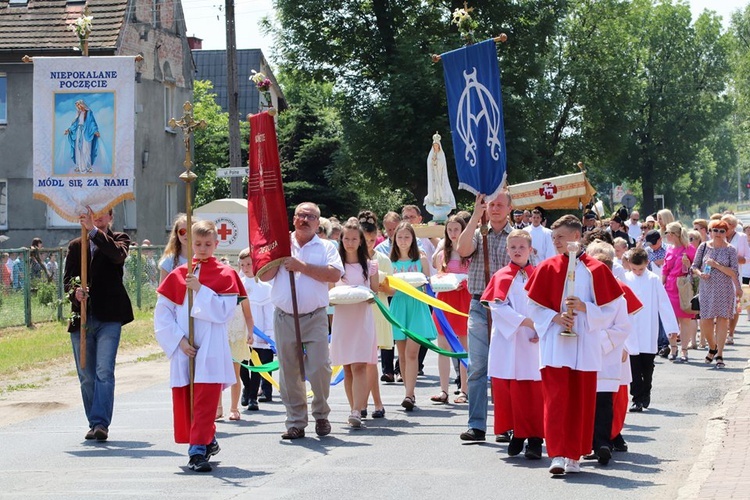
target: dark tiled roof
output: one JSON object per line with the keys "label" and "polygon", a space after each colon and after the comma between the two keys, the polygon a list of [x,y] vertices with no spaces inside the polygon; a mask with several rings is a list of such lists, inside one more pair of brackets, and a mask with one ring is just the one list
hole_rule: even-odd
{"label": "dark tiled roof", "polygon": [[[65,0],[28,0],[26,5],[9,5],[9,0],[0,0],[0,51],[21,50],[68,50],[78,46],[78,39],[68,26],[83,13],[84,3]],[[94,27],[89,39],[89,48],[93,51],[99,49],[115,50],[129,0],[93,0],[89,2],[90,15],[94,17]]]}
{"label": "dark tiled roof", "polygon": [[[216,102],[222,107],[223,111],[228,112],[227,83],[227,63],[225,50],[193,50],[192,52],[196,67],[195,80],[210,80],[213,84],[213,91],[216,95]],[[239,49],[237,53],[239,104],[240,119],[244,120],[245,115],[250,114],[258,113],[259,97],[257,88],[249,79],[252,69],[259,70],[262,53],[260,49]]]}

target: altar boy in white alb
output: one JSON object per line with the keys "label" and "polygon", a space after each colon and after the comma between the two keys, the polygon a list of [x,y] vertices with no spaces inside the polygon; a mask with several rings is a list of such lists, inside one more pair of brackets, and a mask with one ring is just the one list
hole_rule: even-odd
{"label": "altar boy in white alb", "polygon": [[[530,313],[540,340],[541,368],[545,410],[544,431],[548,454],[553,459],[549,470],[551,474],[580,473],[580,458],[591,451],[595,412],[597,372],[601,369],[602,351],[600,332],[612,323],[616,310],[615,301],[623,295],[622,290],[609,269],[605,265],[582,252],[575,256],[574,269],[575,280],[572,290],[565,290],[570,256],[564,253],[569,242],[580,242],[582,227],[581,222],[573,215],[565,215],[552,224],[554,246],[560,254],[544,261],[538,266],[526,286],[530,302]],[[562,335],[566,329],[572,330],[576,335]]]}
{"label": "altar boy in white alb", "polygon": [[[154,313],[154,324],[157,341],[170,360],[170,384],[172,391],[175,442],[188,444],[189,468],[197,472],[209,472],[212,468],[208,460],[220,451],[215,435],[214,417],[222,390],[236,382],[228,338],[228,324],[234,314],[238,301],[247,294],[236,272],[212,256],[218,242],[215,224],[210,221],[199,221],[192,226],[194,261],[193,273],[187,274],[187,265],[182,265],[171,272],[157,289],[159,295]],[[194,358],[194,380],[192,402],[189,390],[190,381],[189,359]],[[194,341],[192,346],[188,341],[189,317],[193,318]],[[192,310],[188,308],[187,289],[193,290]]]}
{"label": "altar boy in white alb", "polygon": [[[631,412],[641,412],[650,405],[655,355],[657,351],[659,324],[660,319],[668,336],[677,335],[679,329],[675,314],[660,277],[647,269],[648,257],[646,251],[640,248],[630,250],[630,270],[625,275],[624,281],[633,291],[645,307],[632,317],[634,330],[637,341],[637,355],[631,352],[630,359],[633,380],[630,391],[632,398]],[[675,353],[671,353],[670,358],[674,360]]]}
{"label": "altar boy in white alb", "polygon": [[507,251],[512,263],[496,271],[481,298],[482,303],[489,306],[492,317],[492,334],[490,343],[488,363],[488,374],[491,378],[494,407],[494,432],[498,436],[512,429],[513,434],[508,447],[508,454],[513,457],[523,451],[524,440],[528,440],[525,455],[527,459],[541,459],[544,433],[544,410],[538,345],[539,339],[529,312],[527,291],[523,288],[535,269],[530,264],[532,237],[527,231],[515,229],[507,237]]}

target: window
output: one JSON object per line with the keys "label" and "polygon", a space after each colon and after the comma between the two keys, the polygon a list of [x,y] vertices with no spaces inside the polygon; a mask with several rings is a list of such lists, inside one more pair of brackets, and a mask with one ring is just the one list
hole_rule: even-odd
{"label": "window", "polygon": [[127,229],[137,229],[137,213],[136,204],[135,200],[123,200],[124,228]]}
{"label": "window", "polygon": [[175,87],[171,85],[165,85],[164,90],[164,109],[165,129],[170,132],[175,132],[175,130],[170,127],[169,124],[170,119],[175,118],[174,111],[174,97]]}
{"label": "window", "polygon": [[157,29],[161,27],[161,6],[162,0],[152,0],[152,27]]}
{"label": "window", "polygon": [[10,0],[9,3],[10,6],[23,6],[27,4],[28,0]]}
{"label": "window", "polygon": [[47,228],[81,228],[79,221],[71,222],[58,215],[55,211],[51,206],[47,205],[46,207],[47,215]]}
{"label": "window", "polygon": [[0,73],[0,124],[7,124],[7,101],[8,103],[7,94],[7,77],[5,73]]}
{"label": "window", "polygon": [[8,183],[7,179],[0,179],[0,230],[8,230]]}
{"label": "window", "polygon": [[178,204],[177,194],[178,185],[175,183],[166,183],[166,198],[165,226],[167,231],[171,231],[173,222],[178,212],[177,208]]}

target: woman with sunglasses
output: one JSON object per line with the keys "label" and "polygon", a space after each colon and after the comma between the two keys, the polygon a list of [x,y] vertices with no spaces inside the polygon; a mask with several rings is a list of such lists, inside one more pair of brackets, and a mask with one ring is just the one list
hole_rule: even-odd
{"label": "woman with sunglasses", "polygon": [[187,238],[187,215],[180,213],[175,218],[168,242],[165,248],[164,253],[159,263],[160,275],[160,283],[174,269],[187,262],[188,255]]}
{"label": "woman with sunglasses", "polygon": [[704,362],[711,364],[715,359],[717,368],[724,368],[723,352],[728,332],[729,322],[735,315],[735,296],[741,297],[742,292],[738,277],[738,266],[737,251],[727,243],[726,236],[728,225],[725,221],[712,220],[708,227],[712,237],[711,241],[702,243],[698,248],[692,267],[693,273],[700,277],[699,291],[701,336],[708,340],[709,350]]}
{"label": "woman with sunglasses", "polygon": [[688,362],[688,349],[690,345],[694,345],[697,332],[697,325],[694,320],[695,315],[686,313],[681,309],[680,304],[679,290],[677,284],[678,278],[689,274],[691,265],[696,253],[696,248],[689,244],[688,231],[678,222],[667,223],[665,235],[669,248],[666,253],[662,270],[662,280],[679,324],[679,334],[681,341],[681,354],[679,358],[676,357],[677,351],[676,338],[670,338],[670,359],[684,363]]}

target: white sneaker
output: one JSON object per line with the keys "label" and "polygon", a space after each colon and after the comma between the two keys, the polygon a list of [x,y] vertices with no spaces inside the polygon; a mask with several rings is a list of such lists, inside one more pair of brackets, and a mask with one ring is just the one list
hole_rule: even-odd
{"label": "white sneaker", "polygon": [[565,463],[564,468],[565,473],[580,473],[581,471],[580,464],[579,460],[574,460],[566,458],[564,462]]}
{"label": "white sneaker", "polygon": [[564,473],[566,468],[566,460],[562,457],[554,457],[551,464],[549,468],[549,472],[554,475],[560,475]]}
{"label": "white sneaker", "polygon": [[362,425],[361,419],[359,411],[352,411],[349,417],[348,418],[348,423],[354,428],[360,428]]}

